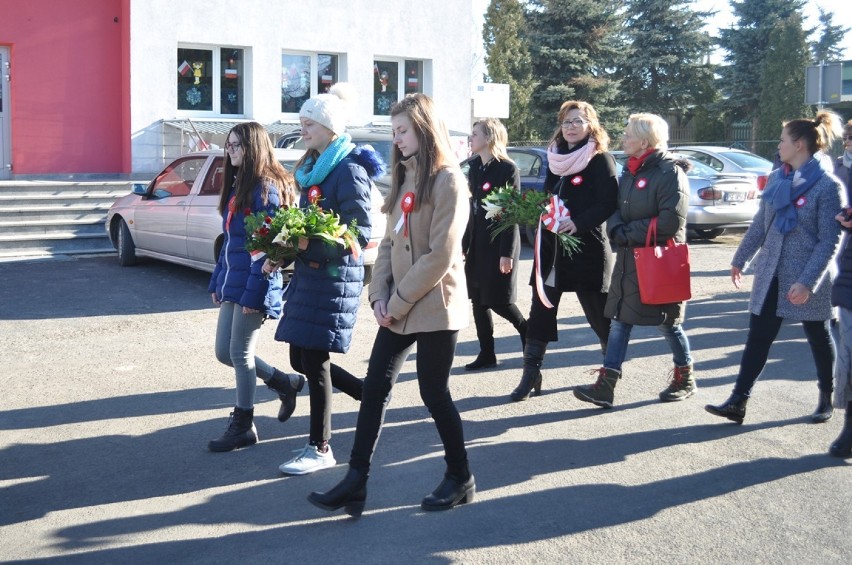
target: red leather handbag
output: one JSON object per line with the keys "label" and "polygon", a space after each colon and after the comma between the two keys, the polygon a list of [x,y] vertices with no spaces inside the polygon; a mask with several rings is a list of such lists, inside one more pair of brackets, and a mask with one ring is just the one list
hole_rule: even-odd
{"label": "red leather handbag", "polygon": [[645,247],[633,248],[640,293],[640,299],[643,304],[653,305],[675,303],[685,301],[691,298],[689,251],[687,243],[678,243],[670,238],[664,246],[657,245],[656,237],[657,231],[657,217],[651,220],[648,230]]}

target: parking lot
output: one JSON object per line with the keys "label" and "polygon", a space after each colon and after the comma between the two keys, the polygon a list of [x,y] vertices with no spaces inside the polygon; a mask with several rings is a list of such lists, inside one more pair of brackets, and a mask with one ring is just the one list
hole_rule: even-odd
{"label": "parking lot", "polygon": [[[331,488],[344,474],[358,410],[358,402],[336,392],[332,442],[338,467],[303,477],[282,477],[276,468],[307,441],[309,403],[303,390],[294,416],[285,425],[277,422],[277,396],[259,385],[256,411],[259,445],[221,455],[206,451],[207,441],[222,432],[234,400],[232,371],[215,361],[213,343],[217,313],[206,291],[209,274],[151,260],[123,269],[112,255],[0,264],[0,341],[6,359],[0,377],[4,396],[0,413],[0,561],[87,563],[599,563],[848,563],[852,533],[852,476],[849,463],[829,457],[826,450],[841,428],[841,417],[819,426],[808,420],[818,396],[808,345],[799,326],[784,325],[741,427],[708,415],[702,405],[724,400],[731,389],[746,332],[749,276],[743,289],[734,290],[727,274],[737,235],[692,243],[693,294],[685,324],[696,360],[699,394],[683,403],[661,404],[656,398],[672,365],[667,347],[652,327],[635,330],[613,410],[605,411],[575,400],[572,387],[591,382],[601,357],[575,298],[566,295],[560,310],[560,340],[545,357],[543,395],[518,404],[507,401],[522,372],[518,338],[509,324],[495,316],[499,365],[495,370],[467,373],[463,368],[479,351],[472,325],[461,332],[451,386],[464,423],[477,490],[476,502],[445,513],[422,513],[418,503],[441,479],[443,464],[440,440],[418,394],[412,355],[402,371],[375,457],[364,516],[358,520],[317,510],[304,499],[310,491]],[[353,348],[335,361],[363,376],[376,325],[366,304],[361,309]],[[264,328],[257,354],[287,371],[287,344],[274,342],[272,326]],[[531,264],[529,246],[524,249],[521,280],[527,281]],[[529,287],[523,285],[519,307],[529,310]]]}

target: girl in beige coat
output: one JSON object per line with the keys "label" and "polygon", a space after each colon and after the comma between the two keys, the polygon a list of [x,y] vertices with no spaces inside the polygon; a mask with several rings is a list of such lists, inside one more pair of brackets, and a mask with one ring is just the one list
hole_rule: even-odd
{"label": "girl in beige coat", "polygon": [[412,94],[393,106],[391,113],[394,141],[392,164],[393,182],[382,211],[388,214],[387,230],[378,252],[368,296],[379,327],[369,362],[348,473],[339,484],[326,493],[314,492],[308,498],[314,505],[330,511],[344,508],[349,515],[358,516],[363,511],[370,463],[380,432],[392,388],[407,357],[416,343],[418,352],[416,366],[421,398],[433,417],[444,447],[447,469],[441,484],[420,503],[423,510],[445,510],[473,500],[475,489],[474,477],[469,470],[461,419],[452,399],[448,385],[459,330],[468,325],[467,295],[464,275],[461,242],[468,219],[468,186],[451,152],[447,129],[436,116],[431,98],[422,94]]}

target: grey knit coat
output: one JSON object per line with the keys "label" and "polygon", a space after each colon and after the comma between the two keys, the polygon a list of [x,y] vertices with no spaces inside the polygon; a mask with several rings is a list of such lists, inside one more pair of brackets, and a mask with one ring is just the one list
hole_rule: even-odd
{"label": "grey knit coat", "polygon": [[[800,321],[828,320],[832,316],[831,295],[832,282],[836,275],[836,263],[834,259],[838,251],[841,237],[841,227],[834,218],[845,200],[844,187],[834,175],[826,174],[803,197],[797,205],[798,225],[787,234],[780,233],[774,225],[775,209],[770,201],[762,198],[759,209],[736,252],[731,265],[744,271],[753,265],[754,278],[749,307],[751,313],[760,314],[773,277],[778,276],[778,298],[776,315],[784,319]],[[798,282],[807,287],[813,294],[804,304],[795,305],[785,298],[791,286]],[[780,174],[778,169],[770,175],[767,187],[778,179]]]}

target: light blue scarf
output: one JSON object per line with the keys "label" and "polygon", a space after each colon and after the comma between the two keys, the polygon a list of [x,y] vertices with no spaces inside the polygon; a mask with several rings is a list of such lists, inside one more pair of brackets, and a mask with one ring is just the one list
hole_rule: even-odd
{"label": "light blue scarf", "polygon": [[351,141],[351,136],[348,134],[343,134],[330,143],[328,147],[321,153],[317,159],[312,158],[306,161],[295,173],[295,177],[300,186],[305,188],[321,184],[336,166],[355,149],[355,145]]}
{"label": "light blue scarf", "polygon": [[818,159],[812,158],[797,171],[791,171],[787,165],[783,165],[779,171],[775,182],[768,186],[764,192],[763,198],[772,203],[776,211],[774,226],[783,234],[789,233],[796,227],[798,219],[795,203],[798,199],[815,185],[818,180],[826,173],[821,167]]}

